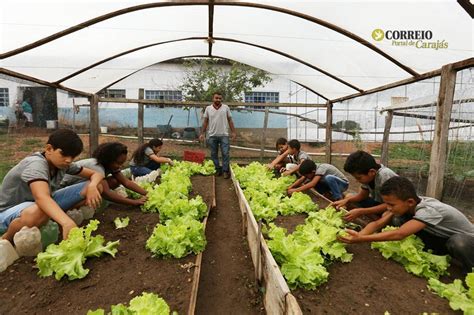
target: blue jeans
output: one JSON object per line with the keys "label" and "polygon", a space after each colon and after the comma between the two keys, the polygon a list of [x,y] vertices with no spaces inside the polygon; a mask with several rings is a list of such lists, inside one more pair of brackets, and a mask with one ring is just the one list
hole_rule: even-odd
{"label": "blue jeans", "polygon": [[323,193],[327,192],[327,191],[331,192],[332,196],[334,200],[339,200],[343,198],[343,197],[342,193],[347,190],[348,186],[349,186],[348,182],[336,176],[332,175],[328,175],[323,177],[322,177],[317,184],[315,188],[318,192]]}
{"label": "blue jeans", "polygon": [[[216,169],[217,173],[224,172],[229,172],[230,170],[229,164],[230,160],[229,150],[230,152],[229,137],[227,136],[211,136],[207,140],[211,150],[211,158],[213,162]],[[223,159],[222,167],[219,165],[218,152],[219,145],[220,145],[222,154],[222,161]]]}
{"label": "blue jeans", "polygon": [[[75,205],[84,199],[85,197],[81,196],[80,193],[89,182],[88,181],[85,181],[63,188],[53,192],[52,197],[53,199],[63,211],[69,210]],[[22,203],[12,207],[0,213],[0,230],[7,230],[9,225],[12,221],[20,216],[23,210],[36,203],[32,201],[26,201]]]}
{"label": "blue jeans", "polygon": [[146,175],[150,173],[154,170],[156,170],[160,168],[161,164],[152,160],[143,166],[130,166],[131,173],[136,177]]}

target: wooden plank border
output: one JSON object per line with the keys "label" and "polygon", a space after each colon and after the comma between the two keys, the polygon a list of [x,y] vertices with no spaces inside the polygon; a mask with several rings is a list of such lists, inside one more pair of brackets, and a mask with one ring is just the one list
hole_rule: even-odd
{"label": "wooden plank border", "polygon": [[301,315],[302,311],[293,295],[292,295],[286,282],[263,237],[258,235],[258,224],[238,182],[231,168],[231,176],[239,202],[244,226],[251,254],[253,264],[256,271],[257,281],[260,280],[261,284],[264,288],[264,304],[267,314],[282,314]]}
{"label": "wooden plank border", "polygon": [[[195,263],[192,283],[192,287],[190,301],[188,311],[188,315],[194,315],[197,301],[197,298],[199,286],[200,276],[202,260],[202,256],[203,252],[202,252],[197,255]],[[204,230],[205,230],[207,223],[207,221],[208,217],[206,217],[203,222],[204,226]],[[208,211],[210,211],[211,207],[209,205]]]}
{"label": "wooden plank border", "polygon": [[[203,251],[197,255],[195,263],[193,275],[192,286],[190,301],[188,309],[188,315],[194,315],[197,301],[197,297],[198,293],[201,269],[202,261]],[[209,215],[210,215],[210,211],[216,207],[216,197],[215,180],[215,176],[212,176],[212,199],[208,207],[208,212],[207,216],[203,219],[204,228],[204,232],[206,229],[207,223]]]}

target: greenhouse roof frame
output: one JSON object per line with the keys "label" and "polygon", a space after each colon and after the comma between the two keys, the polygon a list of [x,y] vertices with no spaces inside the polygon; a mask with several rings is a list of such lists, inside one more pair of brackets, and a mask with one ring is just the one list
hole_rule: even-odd
{"label": "greenhouse roof frame", "polygon": [[[387,111],[397,111],[415,109],[424,108],[429,107],[436,106],[438,99],[438,95],[432,94],[434,95],[430,95],[406,101],[401,103],[388,106],[381,109],[380,113]],[[468,103],[474,102],[474,88],[463,89],[455,90],[453,101],[453,104],[457,104]]]}
{"label": "greenhouse roof frame", "polygon": [[[55,87],[81,95],[89,96],[157,62],[188,56],[219,57],[243,62],[289,79],[307,88],[331,103],[339,102],[405,84],[440,75],[442,66],[452,62],[456,71],[474,65],[472,38],[472,4],[461,1],[423,1],[417,4],[402,1],[382,2],[369,10],[363,4],[346,3],[344,7],[337,1],[329,3],[322,1],[280,1],[270,0],[257,3],[240,1],[210,0],[167,1],[147,3],[135,0],[123,2],[98,1],[98,10],[91,13],[83,7],[84,17],[75,18],[82,23],[74,24],[46,36],[32,35],[25,31],[35,28],[34,20],[29,24],[17,24],[23,17],[22,4],[35,5],[30,1],[22,1],[20,5],[13,6],[13,1],[7,0],[1,4],[12,8],[4,26],[4,34],[9,35],[8,29],[23,36],[5,36],[4,45],[8,48],[0,53],[1,73]],[[367,9],[368,13],[364,17],[371,21],[369,13],[383,12],[385,3],[390,8],[397,8],[402,12],[421,8],[427,11],[427,18],[418,24],[409,19],[418,20],[415,13],[408,14],[406,24],[422,25],[432,33],[442,33],[455,49],[447,53],[409,47],[405,50],[371,40],[366,31],[370,25],[353,24],[355,31],[339,24],[349,24],[343,17],[352,15],[351,10]],[[155,21],[156,17],[172,19],[173,37],[160,30],[165,40],[131,43],[128,49],[102,47],[92,40],[88,49],[101,51],[81,61],[82,54],[73,50],[65,51],[66,60],[56,67],[59,48],[64,48],[79,39],[87,39],[93,35],[129,33],[135,35],[147,33],[148,29],[136,31],[129,26],[138,21]],[[457,22],[456,28],[449,32],[442,32],[431,20],[436,9],[451,8],[448,18]],[[78,8],[87,4],[87,0],[76,0],[65,4],[58,2],[43,2],[35,14],[40,16],[50,10],[61,12],[61,7],[73,4]],[[262,34],[256,34],[253,30],[257,18],[261,18]],[[301,30],[318,38],[298,38]],[[250,26],[239,24],[238,18],[245,15],[250,20],[245,22]],[[160,49],[155,52],[164,54],[157,61],[152,52],[159,45]],[[333,53],[336,57],[345,53],[351,58],[331,60]],[[130,68],[121,69],[129,60],[136,61]],[[180,32],[198,34],[202,36],[178,36]],[[275,17],[284,28],[271,24]],[[335,8],[339,9],[342,18],[331,12]],[[387,71],[395,73],[393,77],[383,77]],[[315,56],[307,51],[312,49],[322,56]],[[125,29],[116,28],[121,22],[125,22]],[[181,15],[185,17],[178,21],[171,18]],[[322,43],[329,47],[327,53],[317,49],[326,48]],[[195,17],[192,22],[186,21],[186,17]],[[52,53],[50,60],[45,57],[47,52]],[[467,30],[459,37],[459,29]],[[192,27],[192,31],[187,31],[186,26]],[[466,25],[471,27],[463,28],[458,26]],[[138,11],[143,15],[134,15]],[[363,76],[357,76],[359,70]],[[413,56],[414,51],[420,56]],[[400,21],[395,18],[392,23]]]}

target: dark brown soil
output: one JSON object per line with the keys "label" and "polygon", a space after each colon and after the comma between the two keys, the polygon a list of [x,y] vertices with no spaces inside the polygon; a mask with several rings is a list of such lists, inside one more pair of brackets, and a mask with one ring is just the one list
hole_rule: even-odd
{"label": "dark brown soil", "polygon": [[278,216],[273,222],[276,226],[281,227],[286,229],[288,234],[289,234],[293,233],[298,225],[304,224],[305,219],[307,218],[307,214],[295,214],[297,215],[285,216]]}
{"label": "dark brown soil", "polygon": [[196,196],[196,195],[200,195],[208,206],[212,205],[213,200],[215,197],[215,192],[213,188],[212,181],[212,177],[210,176],[206,176],[196,175],[191,177],[191,179],[193,187],[192,191],[190,194],[190,198],[192,198]]}
{"label": "dark brown soil", "polygon": [[204,252],[196,310],[196,314],[264,314],[261,297],[255,284],[254,271],[247,243],[242,233],[240,211],[236,195],[231,180],[216,176],[216,185],[217,207],[212,210],[207,224],[206,233],[208,244]]}
{"label": "dark brown soil", "polygon": [[[347,264],[337,262],[329,267],[330,278],[328,282],[313,291],[301,289],[292,290],[304,314],[383,314],[388,311],[392,314],[420,314],[424,312],[444,314],[456,314],[449,306],[448,301],[433,294],[427,289],[427,280],[410,274],[399,264],[391,260],[386,260],[378,251],[370,249],[370,244],[356,244],[348,246],[348,250],[355,255],[353,261]],[[286,228],[288,233],[292,233],[298,224],[303,224],[307,214],[301,214],[286,217],[280,216],[273,222],[278,226]],[[451,277],[443,277],[442,281],[450,282],[456,277],[460,276],[459,268],[453,265],[450,269]],[[318,200],[321,209],[329,204],[322,200]]]}
{"label": "dark brown soil", "polygon": [[[144,214],[135,209],[115,205],[110,207],[96,217],[101,223],[97,232],[104,236],[106,240],[120,240],[119,250],[115,259],[109,256],[90,259],[84,265],[91,270],[88,275],[83,279],[71,281],[66,280],[56,281],[54,277],[40,278],[36,273],[32,259],[22,258],[0,275],[0,314],[85,314],[91,309],[103,308],[109,311],[112,304],[127,303],[130,299],[144,291],[157,293],[167,301],[171,309],[183,314],[187,311],[191,292],[192,271],[188,273],[181,265],[195,261],[196,256],[190,255],[181,259],[159,259],[151,257],[151,253],[145,249],[145,243],[159,219],[158,214]],[[131,221],[128,227],[116,230],[112,220],[118,216],[122,217],[129,216]]]}
{"label": "dark brown soil", "polygon": [[[190,255],[181,259],[159,259],[151,257],[151,253],[145,249],[145,244],[159,220],[159,214],[143,214],[136,208],[116,205],[112,205],[105,212],[95,215],[101,222],[97,233],[103,235],[107,241],[120,239],[119,251],[115,258],[105,256],[101,258],[89,259],[85,266],[91,270],[85,279],[70,281],[66,280],[56,281],[53,277],[43,278],[37,277],[32,258],[22,258],[0,275],[0,314],[42,314],[46,313],[65,314],[84,314],[90,309],[104,308],[109,311],[112,304],[127,303],[130,299],[144,291],[157,293],[166,300],[172,310],[176,310],[181,314],[185,314],[189,306],[193,273],[193,269],[189,270],[180,266],[195,261],[196,255]],[[194,187],[191,196],[198,194],[202,196],[205,202],[210,205],[214,196],[211,177],[195,176],[191,179]],[[131,221],[127,228],[116,230],[112,220],[118,216],[122,217],[129,216]]]}
{"label": "dark brown soil", "polygon": [[348,250],[354,254],[354,260],[347,264],[335,263],[329,267],[330,277],[328,282],[314,291],[298,289],[293,291],[304,314],[382,314],[386,311],[393,315],[402,314],[419,314],[423,313],[456,314],[449,306],[448,301],[433,294],[427,288],[427,279],[419,278],[410,274],[399,264],[391,260],[384,259],[378,251],[370,249],[370,244],[352,244]]}
{"label": "dark brown soil", "polygon": [[[299,214],[288,216],[279,216],[273,221],[277,226],[285,228],[289,234],[293,233],[297,226],[304,223],[308,215],[303,213],[304,214]],[[329,202],[309,192],[306,192],[318,206],[322,209],[328,206]]]}

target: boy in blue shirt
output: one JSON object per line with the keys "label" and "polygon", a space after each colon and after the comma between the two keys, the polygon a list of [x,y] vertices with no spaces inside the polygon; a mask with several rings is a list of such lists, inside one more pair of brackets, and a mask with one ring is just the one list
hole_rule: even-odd
{"label": "boy in blue shirt", "polygon": [[[83,146],[82,141],[76,133],[67,129],[59,129],[51,134],[47,142],[44,153],[37,152],[25,158],[9,171],[3,180],[0,190],[0,228],[6,231],[2,238],[12,242],[14,234],[24,226],[31,227],[35,226],[39,227],[46,223],[50,217],[62,227],[63,238],[66,239],[70,230],[77,226],[74,222],[64,211],[72,208],[85,199],[85,203],[90,207],[95,208],[100,205],[102,188],[99,184],[103,178],[102,175],[89,169],[80,167],[73,162],[74,158],[81,153]],[[87,178],[91,181],[80,183],[58,190],[61,181],[66,173]]]}

